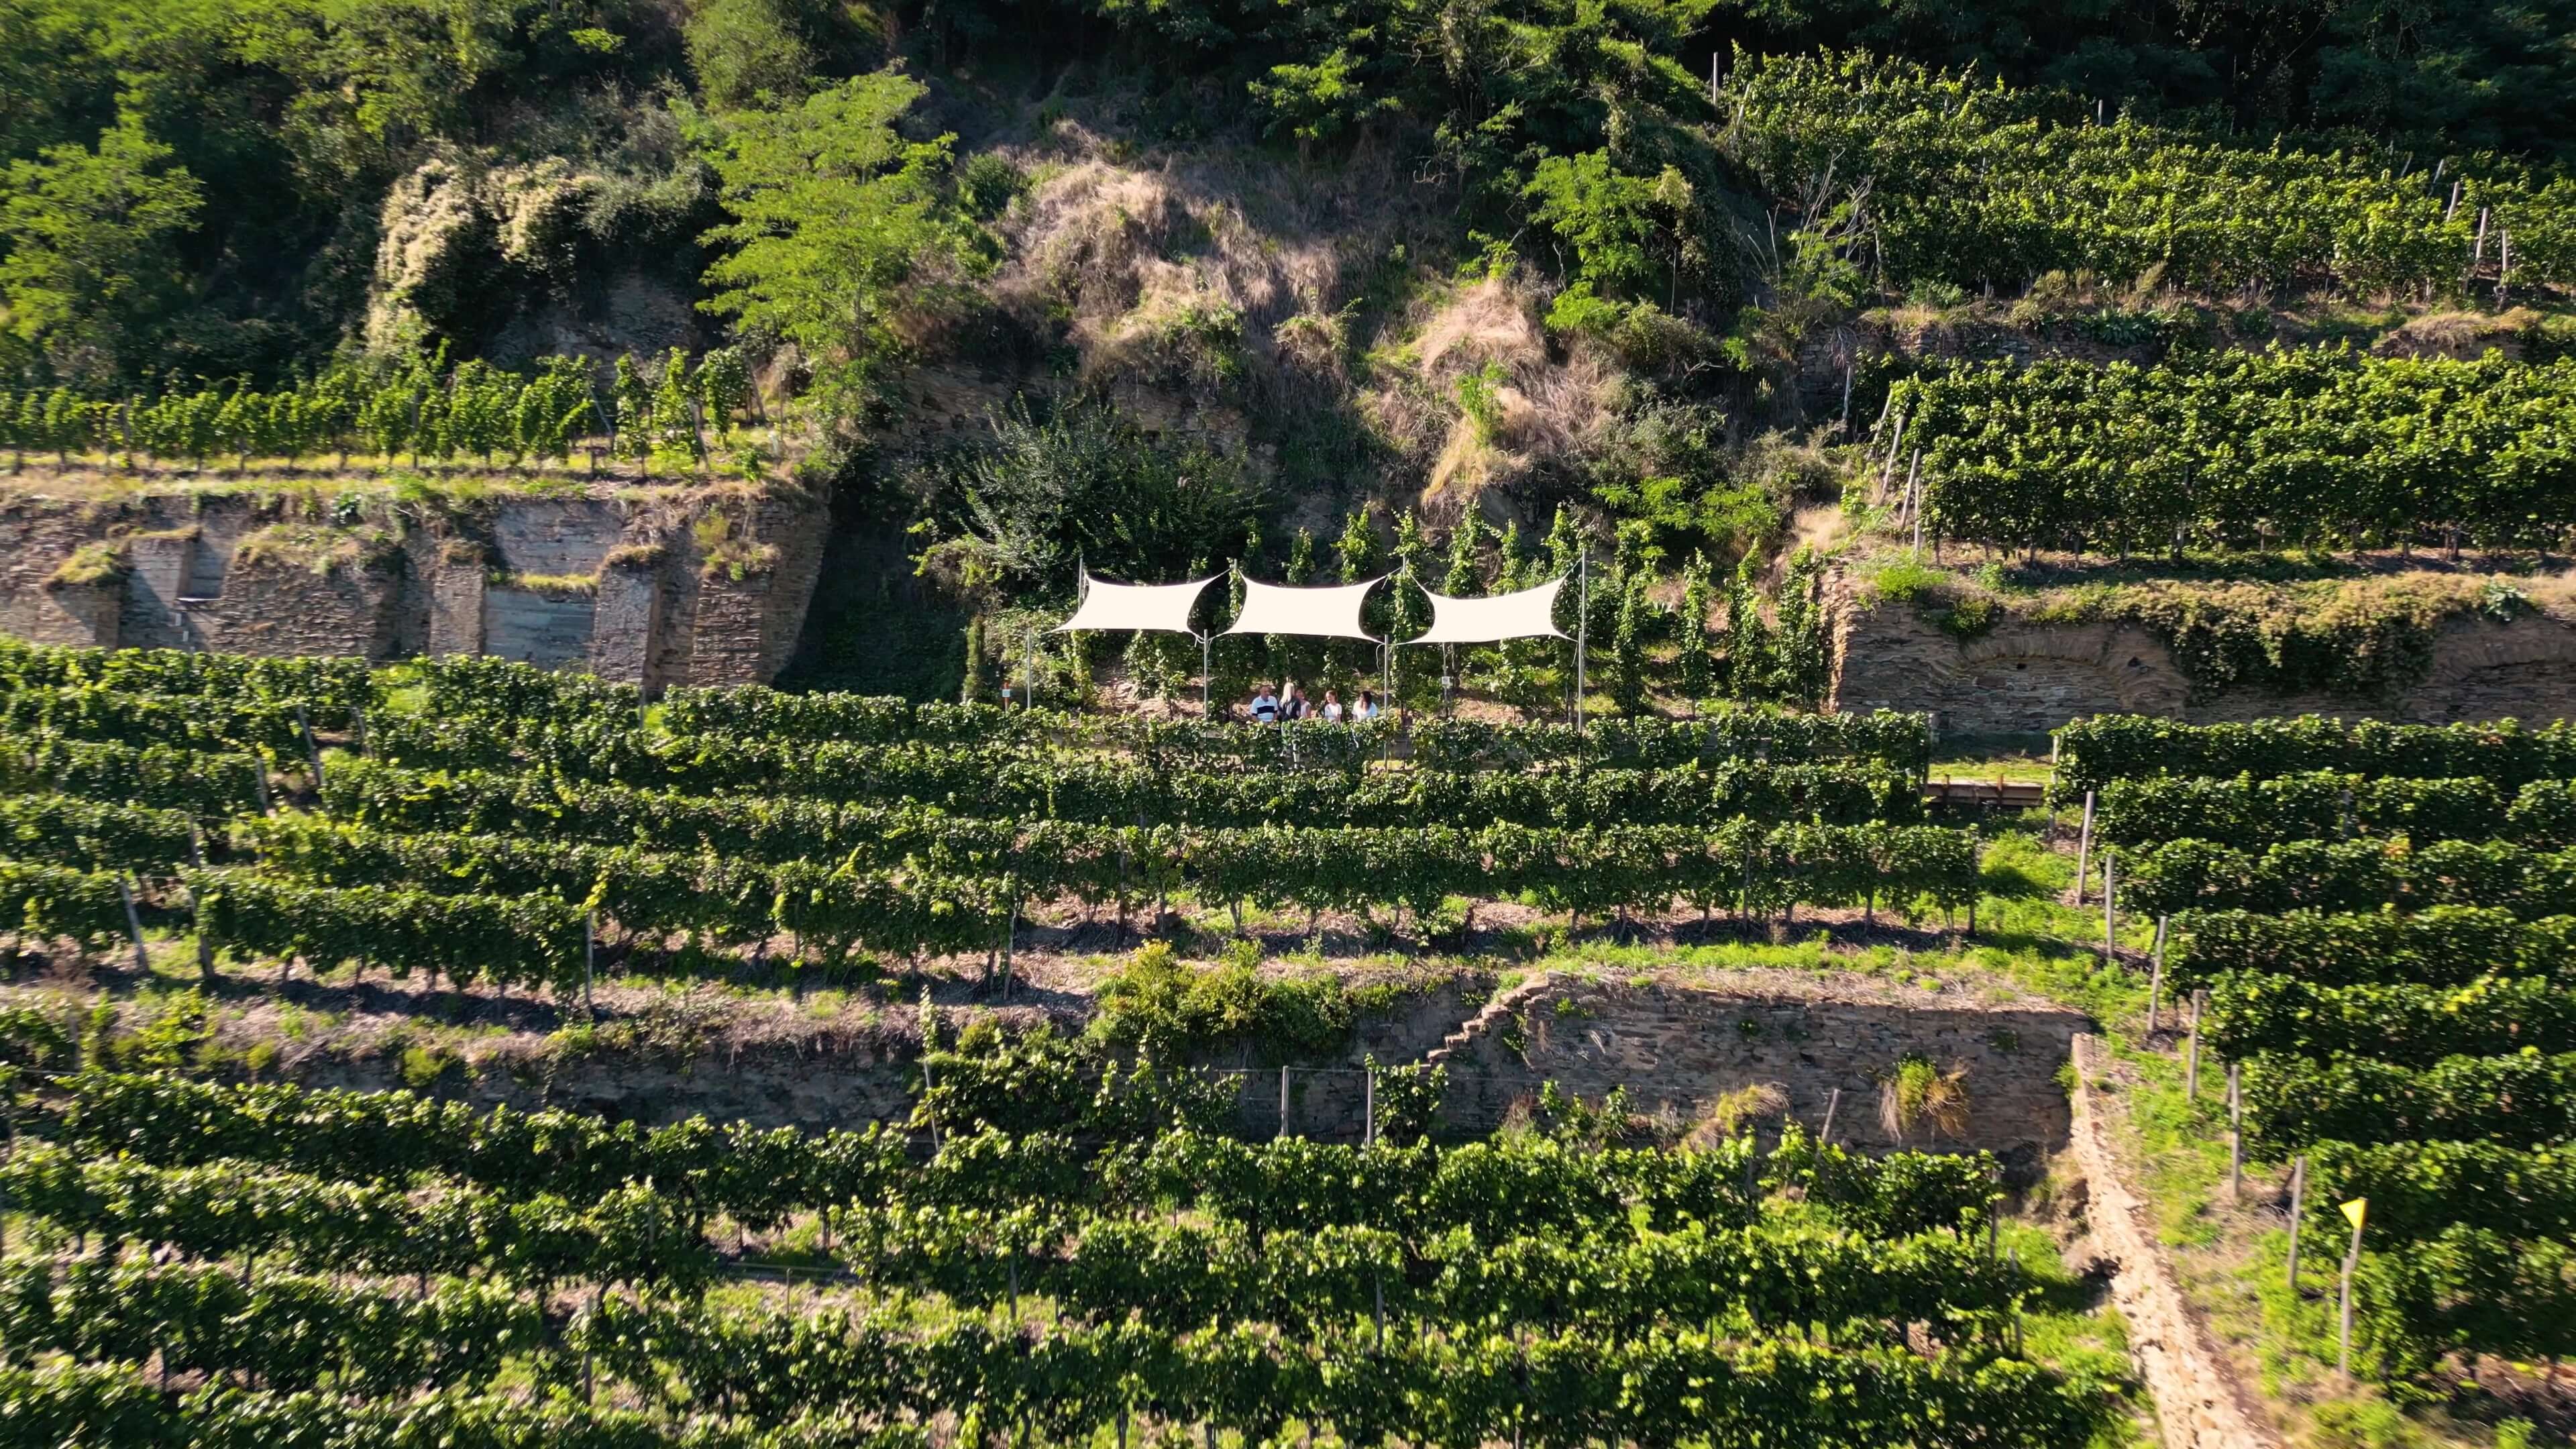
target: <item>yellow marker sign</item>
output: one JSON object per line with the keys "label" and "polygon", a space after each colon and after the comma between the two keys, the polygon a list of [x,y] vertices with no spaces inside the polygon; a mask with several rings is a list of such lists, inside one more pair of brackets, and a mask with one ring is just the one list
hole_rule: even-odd
{"label": "yellow marker sign", "polygon": [[2367,1205],[2367,1198],[2351,1200],[2341,1204],[2341,1210],[2357,1231],[2363,1226]]}

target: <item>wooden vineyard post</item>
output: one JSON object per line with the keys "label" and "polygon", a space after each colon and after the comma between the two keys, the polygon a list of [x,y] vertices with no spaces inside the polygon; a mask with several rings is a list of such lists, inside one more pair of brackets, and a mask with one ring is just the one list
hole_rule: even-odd
{"label": "wooden vineyard post", "polygon": [[2227,1103],[2230,1125],[2229,1139],[2230,1153],[2230,1203],[2241,1202],[2243,1171],[2240,1077],[2241,1063],[2230,1062],[2227,1071]]}
{"label": "wooden vineyard post", "polygon": [[206,933],[198,901],[192,888],[189,893],[192,929],[196,939],[196,955],[200,981],[212,983],[215,976],[215,953]]}
{"label": "wooden vineyard post", "polygon": [[316,740],[311,729],[305,708],[299,703],[293,711],[312,772],[315,790],[319,792],[323,785],[323,767]]}
{"label": "wooden vineyard post", "polygon": [[2106,961],[2116,959],[2116,852],[2106,846],[2104,865],[2105,886],[2104,907],[2104,953]]}
{"label": "wooden vineyard post", "polygon": [[1009,893],[1009,909],[1005,932],[1001,942],[1000,960],[1002,976],[1002,1000],[1007,1004],[1011,994],[1013,975],[1013,952],[1021,902],[1020,893],[1015,873],[1006,880],[1006,888]]}
{"label": "wooden vineyard post", "polygon": [[2190,999],[2189,1032],[2186,1051],[2186,1101],[2196,1101],[2199,1060],[2199,1031],[2206,991],[2194,990]]}
{"label": "wooden vineyard post", "polygon": [[2076,880],[2076,905],[2086,904],[2088,895],[2089,857],[2097,792],[2087,790],[2085,797],[2079,839],[2079,853]]}
{"label": "wooden vineyard post", "polygon": [[1820,1146],[1830,1144],[1835,1117],[1839,1102],[1840,1088],[1835,1088],[1830,1091],[1828,1107],[1817,1139]]}
{"label": "wooden vineyard post", "polygon": [[267,768],[264,756],[253,750],[252,757],[254,768],[254,790],[257,803],[263,816],[274,814]]}
{"label": "wooden vineyard post", "polygon": [[1909,466],[1908,501],[1907,505],[1912,525],[1912,550],[1919,560],[1923,547],[1924,524],[1922,513],[1921,485],[1919,475],[1922,452],[1918,447]]}
{"label": "wooden vineyard post", "polygon": [[[925,1037],[922,1061],[923,1095],[927,1106],[935,1086],[929,1058],[935,1047],[935,1041]],[[934,1152],[941,1149],[941,1135],[938,1117],[934,1107],[926,1115]]]}
{"label": "wooden vineyard post", "polygon": [[596,911],[587,914],[585,919],[584,980],[583,1002],[586,1015],[595,1019],[596,1013],[593,997],[593,984],[595,975]]}
{"label": "wooden vineyard post", "polygon": [[2147,1012],[2147,1033],[2151,1036],[2158,1027],[2161,988],[2164,971],[2166,942],[2169,918],[2160,914],[2157,918],[2152,954],[2150,997]]}
{"label": "wooden vineyard post", "polygon": [[2366,1211],[2366,1198],[2343,1204],[2343,1210],[2352,1223],[2352,1237],[2341,1268],[2340,1281],[2338,1370],[2347,1386],[2351,1383],[2350,1354],[2353,1319],[2353,1281],[2356,1273]]}
{"label": "wooden vineyard post", "polygon": [[138,971],[148,975],[150,968],[148,950],[141,924],[134,890],[127,875],[120,873],[116,880],[128,924]]}
{"label": "wooden vineyard post", "polygon": [[2289,1212],[2288,1246],[2285,1285],[2294,1296],[2298,1290],[2299,1242],[2300,1238],[2307,1156],[2301,1153],[2294,1161]]}

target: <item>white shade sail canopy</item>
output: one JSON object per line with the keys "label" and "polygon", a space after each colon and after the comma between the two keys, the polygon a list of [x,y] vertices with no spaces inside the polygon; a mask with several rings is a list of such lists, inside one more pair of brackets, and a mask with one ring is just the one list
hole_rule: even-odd
{"label": "white shade sail canopy", "polygon": [[1328,587],[1289,587],[1246,580],[1243,607],[1226,634],[1263,634],[1355,639],[1380,642],[1361,626],[1361,608],[1364,597],[1383,577],[1356,584]]}
{"label": "white shade sail canopy", "polygon": [[1216,576],[1189,583],[1165,585],[1122,584],[1093,578],[1083,573],[1084,596],[1075,614],[1052,632],[1080,630],[1144,630],[1195,634],[1189,618],[1201,593]]}
{"label": "white shade sail canopy", "polygon": [[1566,580],[1562,577],[1537,587],[1496,596],[1476,598],[1454,598],[1426,590],[1435,610],[1432,624],[1427,634],[1402,642],[1414,644],[1460,644],[1497,642],[1516,638],[1567,637],[1553,623],[1553,613],[1558,594]]}

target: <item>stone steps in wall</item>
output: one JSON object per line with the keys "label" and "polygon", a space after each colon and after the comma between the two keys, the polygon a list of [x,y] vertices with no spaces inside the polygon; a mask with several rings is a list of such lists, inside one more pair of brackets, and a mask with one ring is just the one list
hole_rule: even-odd
{"label": "stone steps in wall", "polygon": [[1536,977],[1496,996],[1427,1054],[1423,1059],[1426,1064],[1437,1064],[1451,1060],[1465,1052],[1476,1040],[1494,1028],[1497,1023],[1517,1013],[1520,1009],[1558,984],[1554,973],[1542,973]]}

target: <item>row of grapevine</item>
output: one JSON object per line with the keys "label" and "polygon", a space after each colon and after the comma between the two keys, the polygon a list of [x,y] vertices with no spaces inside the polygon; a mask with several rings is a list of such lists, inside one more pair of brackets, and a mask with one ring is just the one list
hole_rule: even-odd
{"label": "row of grapevine", "polygon": [[359,711],[379,703],[377,676],[364,659],[340,657],[260,657],[171,649],[121,649],[36,645],[0,637],[0,692],[94,687],[148,695],[202,697],[222,703],[262,702],[305,706],[315,729],[344,730]]}
{"label": "row of grapevine", "polygon": [[197,826],[187,812],[90,800],[67,794],[0,795],[0,858],[81,869],[164,874],[197,851]]}
{"label": "row of grapevine", "polygon": [[1577,1152],[1543,1139],[1362,1148],[1289,1137],[1254,1143],[1202,1130],[1176,1128],[1085,1162],[1064,1136],[953,1132],[923,1161],[905,1132],[883,1126],[809,1133],[714,1125],[700,1117],[652,1129],[560,1109],[475,1108],[410,1094],[195,1082],[164,1075],[87,1073],[64,1080],[65,1098],[46,1118],[23,1125],[73,1155],[180,1170],[241,1161],[320,1178],[403,1187],[427,1173],[514,1200],[598,1201],[620,1187],[651,1183],[693,1224],[720,1214],[760,1227],[776,1225],[798,1210],[863,1203],[996,1212],[1048,1201],[1160,1215],[1179,1210],[1268,1232],[1350,1227],[1386,1232],[1411,1245],[1463,1230],[1485,1240],[1607,1232],[1620,1225],[1742,1227],[1755,1222],[1759,1191],[1790,1187],[1851,1227],[1883,1237],[1908,1237],[1981,1220],[1999,1197],[1992,1161],[1981,1154],[1862,1156],[1812,1138],[1793,1126],[1759,1173],[1748,1138],[1681,1153],[1616,1147]]}
{"label": "row of grapevine", "polygon": [[677,349],[639,368],[632,358],[620,358],[605,390],[590,360],[572,357],[547,357],[525,378],[476,359],[445,369],[442,357],[418,356],[396,366],[339,366],[283,390],[262,392],[241,383],[117,399],[89,398],[65,388],[0,395],[0,447],[22,462],[29,453],[142,455],[203,466],[211,459],[302,458],[359,452],[383,457],[564,462],[583,440],[604,435],[623,456],[646,459],[671,451],[702,461],[710,436],[732,433],[739,411],[754,402],[748,367],[732,349],[712,352],[694,365]]}
{"label": "row of grapevine", "polygon": [[204,697],[147,695],[94,685],[71,688],[0,693],[0,735],[127,744],[138,748],[156,744],[206,751],[262,752],[271,759],[301,759],[305,754],[310,715],[297,705],[262,701],[231,701]]}
{"label": "row of grapevine", "polygon": [[[1694,1222],[1671,1234],[1515,1238],[1489,1243],[1455,1232],[1414,1251],[1381,1230],[1344,1228],[1255,1235],[1240,1224],[1175,1223],[1118,1216],[889,1210],[861,1210],[848,1219],[841,1263],[880,1292],[938,1293],[955,1306],[990,1312],[1022,1294],[1051,1301],[1056,1321],[1135,1322],[1172,1334],[1223,1324],[1270,1323],[1300,1337],[1325,1334],[1364,1317],[1494,1330],[1573,1324],[1597,1333],[1645,1331],[1662,1322],[1743,1324],[1749,1333],[1817,1322],[1837,1325],[1842,1342],[1897,1339],[1906,1323],[1935,1322],[1954,1335],[1993,1331],[2030,1295],[2030,1276],[1954,1232],[1892,1242],[1821,1227],[1710,1228]],[[439,1383],[489,1371],[500,1345],[537,1343],[538,1312],[497,1279],[448,1279],[429,1297],[398,1298],[300,1275],[270,1276],[253,1289],[219,1270],[82,1259],[56,1284],[43,1263],[0,1265],[0,1341],[22,1355],[54,1347],[90,1358],[146,1358],[156,1332],[183,1368],[220,1354],[224,1368],[256,1363],[272,1387],[307,1388],[329,1367],[376,1390],[409,1383],[392,1348],[410,1346],[417,1373]],[[465,1333],[490,1346],[406,1344],[409,1336]],[[275,1335],[276,1358],[261,1358],[266,1333],[301,1315],[303,1331]],[[377,1342],[343,1345],[341,1336],[373,1330]]]}
{"label": "row of grapevine", "polygon": [[2509,911],[2485,907],[2436,906],[2414,914],[2209,911],[2194,914],[2170,968],[2170,978],[2179,990],[2204,986],[2229,973],[2281,976],[2323,987],[2380,984],[2450,987],[2467,985],[2491,973],[2553,979],[2561,988],[2576,989],[2576,915],[2555,915],[2527,922]]}
{"label": "row of grapevine", "polygon": [[2123,846],[2195,837],[2249,846],[2300,840],[2403,835],[2419,840],[2499,838],[2546,849],[2576,846],[2576,780],[2534,780],[2514,790],[2483,778],[2450,780],[2372,777],[2326,770],[2261,779],[2245,774],[2227,780],[2182,775],[2113,780],[2101,789],[2095,826],[2098,838]]}
{"label": "row of grapevine", "polygon": [[403,721],[370,732],[376,757],[421,771],[543,771],[577,781],[607,781],[697,795],[750,791],[860,801],[914,801],[967,815],[1102,822],[1404,827],[1488,818],[1543,825],[1562,821],[1711,822],[1749,814],[1772,819],[1919,819],[1923,806],[1914,780],[1876,764],[1771,765],[1735,760],[1707,769],[1455,774],[1424,771],[1373,772],[1356,777],[1313,771],[1174,771],[1143,760],[992,746],[873,745],[733,736],[657,737],[626,728],[539,727],[514,734],[461,724]]}
{"label": "row of grapevine", "polygon": [[746,1449],[928,1449],[926,1427],[872,1427],[843,1414],[797,1415],[783,1420],[699,1415],[675,1427],[667,1413],[591,1403],[558,1386],[534,1398],[505,1378],[402,1399],[356,1399],[330,1392],[255,1393],[219,1381],[177,1396],[146,1375],[140,1362],[93,1364],[60,1362],[33,1368],[0,1367],[0,1413],[33,1444],[114,1444],[120,1449],[278,1449],[282,1444],[327,1449]]}
{"label": "row of grapevine", "polygon": [[1944,536],[2009,548],[2095,548],[2125,554],[2199,544],[2223,547],[2375,546],[2454,536],[2493,547],[2552,546],[2576,518],[2576,469],[2561,424],[2576,396],[2576,359],[2525,365],[2491,354],[2477,361],[2380,357],[2344,351],[2278,349],[2177,358],[2151,366],[2064,361],[1962,365],[1932,369],[1896,385],[1891,406],[1903,412],[1905,448],[1920,448],[1926,517]]}
{"label": "row of grapevine", "polygon": [[2517,1051],[2506,1055],[2446,1058],[2422,1068],[2356,1057],[2322,1062],[2283,1057],[2259,1057],[2246,1064],[2242,1090],[2248,1141],[2274,1151],[2290,1151],[2329,1141],[2367,1144],[2415,1140],[2484,1140],[2528,1149],[2576,1138],[2576,1052],[2551,1056]]}
{"label": "row of grapevine", "polygon": [[129,928],[124,893],[116,874],[0,858],[0,930],[41,938],[67,938],[93,947],[125,938]]}
{"label": "row of grapevine", "polygon": [[2464,287],[2475,263],[2498,264],[2511,237],[2511,280],[2527,287],[2576,282],[2576,182],[2533,178],[2488,159],[2452,167],[2446,186],[2429,158],[2409,175],[2376,153],[2257,147],[2123,116],[2096,125],[2091,111],[2057,93],[2017,90],[1989,78],[1931,70],[1910,61],[1852,54],[1737,56],[1726,83],[1727,149],[1782,206],[1814,208],[1821,177],[1863,199],[1860,258],[1898,287],[1928,281],[2015,286],[2052,271],[2089,271],[2122,284],[2149,272],[2211,294],[2332,284],[2352,295]]}
{"label": "row of grapevine", "polygon": [[[654,936],[690,930],[750,942],[784,929],[814,941],[861,942],[883,949],[974,950],[989,942],[1011,892],[1039,901],[1070,897],[1094,903],[1190,889],[1203,901],[1322,912],[1397,906],[1427,914],[1448,899],[1528,899],[1581,913],[1666,909],[1674,898],[1764,916],[1802,904],[1884,903],[1902,909],[1924,894],[1944,909],[1965,906],[1978,891],[1976,844],[1968,833],[1931,826],[1770,826],[1744,819],[1716,828],[1645,826],[1561,830],[1520,827],[1330,830],[1031,827],[995,855],[946,854],[933,835],[891,843],[922,854],[881,865],[862,846],[839,863],[801,859],[778,864],[503,836],[397,834],[292,819],[243,827],[273,871],[385,897],[387,917],[415,904],[419,891],[386,892],[372,882],[413,879],[480,898],[588,902],[631,932]],[[266,881],[233,872],[189,878],[202,900],[225,894],[258,906],[208,906],[210,938],[234,945],[287,928],[300,906]],[[300,953],[317,962],[358,955],[368,931],[400,929],[371,918]],[[380,941],[375,958],[392,964],[400,949]],[[532,917],[529,931],[558,928]]]}
{"label": "row of grapevine", "polygon": [[[1277,769],[1291,756],[1317,756],[1337,768],[1381,755],[1398,733],[1391,720],[1329,728],[1287,729],[1229,722],[1091,719],[1051,713],[837,694],[793,695],[756,687],[715,690],[675,689],[663,701],[663,724],[677,735],[722,734],[842,740],[861,743],[1013,741],[1099,744],[1143,757],[1205,767],[1234,764]],[[1700,720],[1611,719],[1579,731],[1557,724],[1425,719],[1411,724],[1410,757],[1417,768],[1456,771],[1568,762],[1658,769],[1723,760],[1873,760],[1919,775],[1931,745],[1925,716],[1887,711],[1837,716],[1734,708]]]}
{"label": "row of grapevine", "polygon": [[[1693,720],[1631,719],[1599,722],[1580,732],[1561,725],[1423,719],[1402,736],[1394,723],[1294,729],[1224,722],[1097,719],[1045,712],[838,694],[790,695],[767,689],[672,690],[661,705],[660,724],[675,736],[1001,747],[1044,745],[1127,753],[1161,768],[1354,769],[1405,742],[1416,767],[1441,772],[1557,765],[1666,770],[1730,761],[1876,763],[1918,778],[1931,749],[1927,721],[1919,714],[1806,715],[1744,708]],[[500,726],[513,735],[533,724],[624,733],[645,707],[636,687],[484,656],[444,656],[373,671],[355,659],[256,659],[172,650],[81,649],[0,641],[0,696],[89,690],[208,701],[217,708],[273,707],[280,716],[302,707],[314,730],[348,734],[395,688],[418,688],[420,714],[433,720]],[[63,706],[31,702],[9,706],[27,720]]]}
{"label": "row of grapevine", "polygon": [[419,1404],[208,1389],[177,1398],[156,1394],[133,1369],[15,1370],[0,1378],[0,1406],[31,1425],[118,1424],[117,1444],[243,1449],[271,1443],[459,1449],[511,1446],[901,1445],[897,1430],[861,1431],[857,1423],[924,1424],[954,1413],[1027,1442],[1083,1442],[1133,1416],[1275,1440],[1320,1421],[1346,1443],[1398,1442],[1465,1449],[1521,1434],[1539,1444],[1576,1444],[1595,1437],[1744,1449],[1786,1441],[1834,1449],[1902,1443],[1933,1449],[2000,1442],[2044,1448],[2084,1445],[2111,1417],[2109,1386],[2001,1356],[1921,1355],[1900,1347],[1831,1348],[1795,1337],[1754,1340],[1690,1329],[1611,1339],[1575,1330],[1505,1339],[1385,1338],[1359,1323],[1302,1343],[1261,1325],[1172,1336],[1140,1325],[1026,1328],[973,1319],[940,1319],[905,1301],[871,1314],[762,1308],[726,1311],[616,1296],[581,1316],[567,1343],[604,1371],[680,1404],[725,1404],[742,1418],[666,1438],[658,1416],[565,1398],[484,1400],[490,1384],[470,1384]]}
{"label": "row of grapevine", "polygon": [[2133,851],[2119,857],[2122,896],[2135,909],[2156,915],[2201,910],[2355,912],[2390,906],[2409,911],[2440,905],[2497,907],[2533,920],[2576,912],[2576,849],[2543,852],[2509,841],[2438,841],[2418,846],[2402,841],[2294,841],[2251,851],[2201,840],[2180,840]]}
{"label": "row of grapevine", "polygon": [[212,753],[160,743],[138,745],[104,741],[64,740],[45,735],[15,737],[0,735],[0,791],[21,795],[45,793],[145,809],[177,811],[201,819],[221,819],[256,807],[263,792],[263,760],[247,753]]}
{"label": "row of grapevine", "polygon": [[2197,1040],[2240,1067],[2243,1143],[2258,1160],[2308,1156],[2304,1228],[2328,1236],[2344,1230],[2337,1204],[2369,1199],[2368,1243],[2355,1278],[2357,1344],[2363,1369],[2391,1382],[2424,1372],[2444,1353],[2546,1357],[2576,1349],[2576,1288],[2565,1225],[2576,1205],[2564,1167],[2576,1120],[2576,855],[2567,848],[2576,807],[2576,737],[2566,726],[2401,726],[2308,719],[2203,727],[2118,716],[2080,722],[2060,732],[2061,789],[2099,791],[2093,824],[2116,852],[2122,896],[2134,908],[2175,917],[2174,987],[2205,992]]}
{"label": "row of grapevine", "polygon": [[2576,992],[2545,977],[2483,976],[2460,985],[2372,984],[2327,987],[2286,977],[2229,974],[2215,978],[2202,1027],[2205,1040],[2227,1060],[2270,1054],[2326,1061],[2361,1055],[2400,1065],[2428,1066],[2448,1057],[2498,1055],[2526,1050],[2552,1054],[2576,1051]]}
{"label": "row of grapevine", "polygon": [[2378,778],[2491,780],[2499,789],[2517,789],[2537,781],[2576,779],[2576,722],[2561,721],[2530,730],[2513,721],[2429,726],[2305,716],[2295,719],[2198,726],[2156,716],[2112,715],[2076,720],[2057,731],[2058,763],[2051,790],[2062,801],[2073,802],[2116,781],[2166,775],[2267,778],[2324,771]]}
{"label": "row of grapevine", "polygon": [[224,1258],[245,1252],[286,1253],[309,1268],[394,1275],[479,1271],[513,1282],[609,1281],[692,1286],[713,1272],[714,1252],[671,1196],[634,1184],[578,1205],[554,1196],[512,1198],[460,1187],[425,1196],[398,1188],[307,1176],[237,1162],[169,1169],[110,1159],[83,1159],[49,1144],[24,1143],[0,1165],[0,1191],[18,1210],[109,1244],[167,1248],[192,1256]]}
{"label": "row of grapevine", "polygon": [[1297,773],[1180,774],[1125,762],[1032,760],[998,752],[848,746],[810,751],[800,778],[773,780],[764,795],[683,793],[658,780],[634,786],[540,772],[344,763],[326,777],[320,798],[335,815],[397,827],[508,829],[512,820],[544,821],[550,831],[580,838],[778,854],[841,856],[874,838],[918,840],[928,831],[981,842],[971,848],[1000,855],[1016,831],[1081,824],[1094,831],[1112,824],[1417,829],[1478,820],[1544,827],[1819,821],[1832,824],[1919,823],[1925,806],[1913,781],[1875,766],[1725,764],[1710,770],[1601,770],[1582,773],[1445,775],[1385,771],[1354,780]]}

